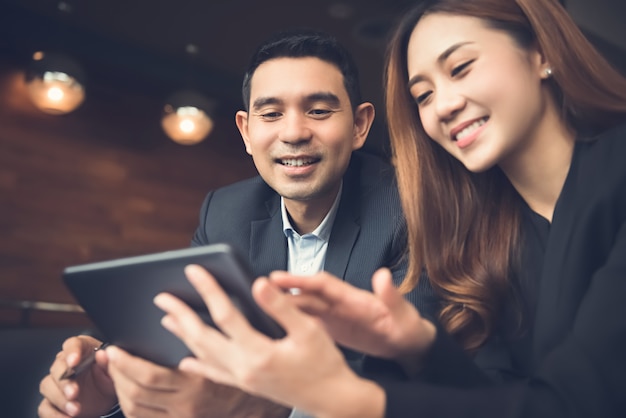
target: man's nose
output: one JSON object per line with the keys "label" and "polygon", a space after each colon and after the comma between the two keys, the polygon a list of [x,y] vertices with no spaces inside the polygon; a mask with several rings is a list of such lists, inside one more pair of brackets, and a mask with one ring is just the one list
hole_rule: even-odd
{"label": "man's nose", "polygon": [[285,115],[279,136],[280,140],[287,143],[296,143],[310,140],[312,136],[312,131],[309,125],[309,121],[306,115],[294,113]]}

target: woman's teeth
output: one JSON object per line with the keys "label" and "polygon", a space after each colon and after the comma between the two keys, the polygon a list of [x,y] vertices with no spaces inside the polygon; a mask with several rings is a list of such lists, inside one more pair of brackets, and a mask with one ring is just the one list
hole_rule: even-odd
{"label": "woman's teeth", "polygon": [[486,123],[487,119],[488,118],[484,118],[479,120],[478,120],[465,128],[455,135],[455,140],[460,140],[470,134],[475,130]]}

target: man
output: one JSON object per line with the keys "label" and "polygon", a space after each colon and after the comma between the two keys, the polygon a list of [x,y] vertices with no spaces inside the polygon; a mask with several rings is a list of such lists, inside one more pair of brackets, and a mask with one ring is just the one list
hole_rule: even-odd
{"label": "man", "polygon": [[[391,268],[396,280],[401,281],[407,269],[403,258],[406,242],[404,221],[401,212],[391,166],[372,156],[353,152],[363,146],[374,118],[373,104],[361,101],[357,71],[347,52],[332,38],[323,34],[301,31],[281,35],[263,44],[254,55],[244,78],[243,91],[245,110],[236,113],[236,122],[248,152],[252,157],[261,176],[209,192],[201,209],[200,224],[193,237],[192,246],[227,241],[248,257],[255,275],[266,275],[275,269],[311,274],[324,269],[360,287],[369,288],[373,271],[384,266]],[[126,417],[288,417],[292,412],[290,408],[272,403],[179,371],[158,366],[124,352],[114,358],[98,352],[96,365],[72,381],[59,381],[57,377],[100,343],[85,336],[69,339],[39,387],[44,399],[39,408],[40,417],[98,417],[118,403]],[[358,360],[356,353],[346,354]]]}

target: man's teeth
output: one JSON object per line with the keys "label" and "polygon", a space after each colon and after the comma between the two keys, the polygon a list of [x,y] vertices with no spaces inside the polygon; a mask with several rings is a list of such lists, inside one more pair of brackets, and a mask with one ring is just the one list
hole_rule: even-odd
{"label": "man's teeth", "polygon": [[485,124],[487,120],[488,119],[485,118],[478,120],[465,128],[458,133],[456,134],[455,138],[456,140],[460,140],[462,139],[484,124]]}
{"label": "man's teeth", "polygon": [[285,159],[281,160],[281,163],[286,166],[303,166],[312,164],[315,161],[312,159]]}

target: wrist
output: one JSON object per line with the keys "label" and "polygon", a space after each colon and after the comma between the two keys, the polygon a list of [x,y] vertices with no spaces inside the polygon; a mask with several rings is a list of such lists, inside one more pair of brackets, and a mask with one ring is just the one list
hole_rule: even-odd
{"label": "wrist", "polygon": [[406,374],[410,377],[415,376],[423,367],[423,361],[427,354],[429,352],[435,341],[437,332],[436,326],[431,322],[425,319],[422,319],[419,342],[419,344],[413,347],[410,351],[398,356],[395,360],[403,369]]}

